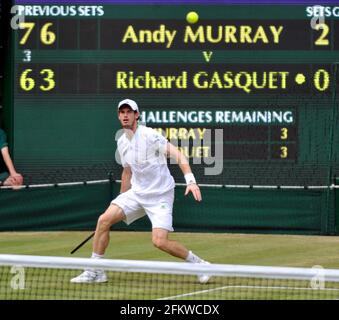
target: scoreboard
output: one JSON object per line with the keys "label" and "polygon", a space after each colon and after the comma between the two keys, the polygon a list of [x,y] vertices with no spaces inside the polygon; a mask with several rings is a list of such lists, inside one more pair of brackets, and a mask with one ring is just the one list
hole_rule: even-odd
{"label": "scoreboard", "polygon": [[[13,92],[8,107],[12,122],[14,160],[18,167],[28,178],[31,183],[105,179],[111,170],[119,180],[121,171],[116,154],[116,132],[121,128],[117,119],[117,103],[124,98],[134,99],[140,107],[141,121],[154,128],[174,144],[188,157],[200,183],[276,185],[327,185],[330,178],[339,171],[338,111],[339,7],[332,4],[316,5],[283,3],[272,5],[224,1],[177,1],[173,2],[155,1],[31,1],[17,0],[12,22],[11,73],[8,91]],[[171,169],[178,183],[183,179],[181,173],[171,164]],[[192,11],[196,17],[195,21],[188,18]]]}

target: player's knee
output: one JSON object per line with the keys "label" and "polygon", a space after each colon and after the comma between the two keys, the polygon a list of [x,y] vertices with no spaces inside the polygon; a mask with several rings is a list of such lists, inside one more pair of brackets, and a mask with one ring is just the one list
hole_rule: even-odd
{"label": "player's knee", "polygon": [[97,227],[100,231],[104,232],[109,230],[112,225],[117,223],[124,219],[124,215],[121,209],[117,207],[113,206],[112,206],[107,210],[100,216],[98,220]]}
{"label": "player's knee", "polygon": [[105,231],[109,230],[112,224],[111,221],[107,215],[103,214],[99,217],[98,222],[98,227],[100,231]]}
{"label": "player's knee", "polygon": [[159,249],[161,250],[165,250],[167,247],[168,240],[164,238],[160,238],[154,237],[152,240],[154,246]]}

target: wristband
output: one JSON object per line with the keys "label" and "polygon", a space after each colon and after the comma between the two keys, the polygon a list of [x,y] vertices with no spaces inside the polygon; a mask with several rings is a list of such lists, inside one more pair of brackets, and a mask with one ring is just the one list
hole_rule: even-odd
{"label": "wristband", "polygon": [[189,174],[185,174],[184,179],[185,177],[186,183],[187,185],[194,184],[196,184],[196,181],[194,176],[193,173],[187,173]]}

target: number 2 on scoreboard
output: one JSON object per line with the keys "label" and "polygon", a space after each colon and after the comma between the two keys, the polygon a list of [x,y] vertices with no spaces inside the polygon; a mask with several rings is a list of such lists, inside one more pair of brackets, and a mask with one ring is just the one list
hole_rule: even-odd
{"label": "number 2 on scoreboard", "polygon": [[324,23],[320,23],[322,24],[316,24],[315,26],[315,30],[323,29],[321,34],[315,42],[315,45],[320,46],[328,46],[329,44],[329,40],[326,38],[328,34],[330,29],[328,25]]}

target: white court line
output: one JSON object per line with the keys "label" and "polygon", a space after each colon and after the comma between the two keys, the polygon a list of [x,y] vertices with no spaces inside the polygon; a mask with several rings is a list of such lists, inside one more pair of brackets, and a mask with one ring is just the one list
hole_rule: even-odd
{"label": "white court line", "polygon": [[315,289],[311,288],[295,287],[284,287],[264,286],[251,286],[235,285],[233,286],[225,286],[217,288],[198,291],[167,297],[156,299],[159,300],[168,300],[180,298],[184,297],[197,295],[200,294],[207,293],[220,290],[231,289],[237,288],[237,289],[241,288],[252,289],[258,289],[289,290],[287,289],[295,290],[299,290],[328,291],[339,291],[339,289],[333,288],[323,288]]}

